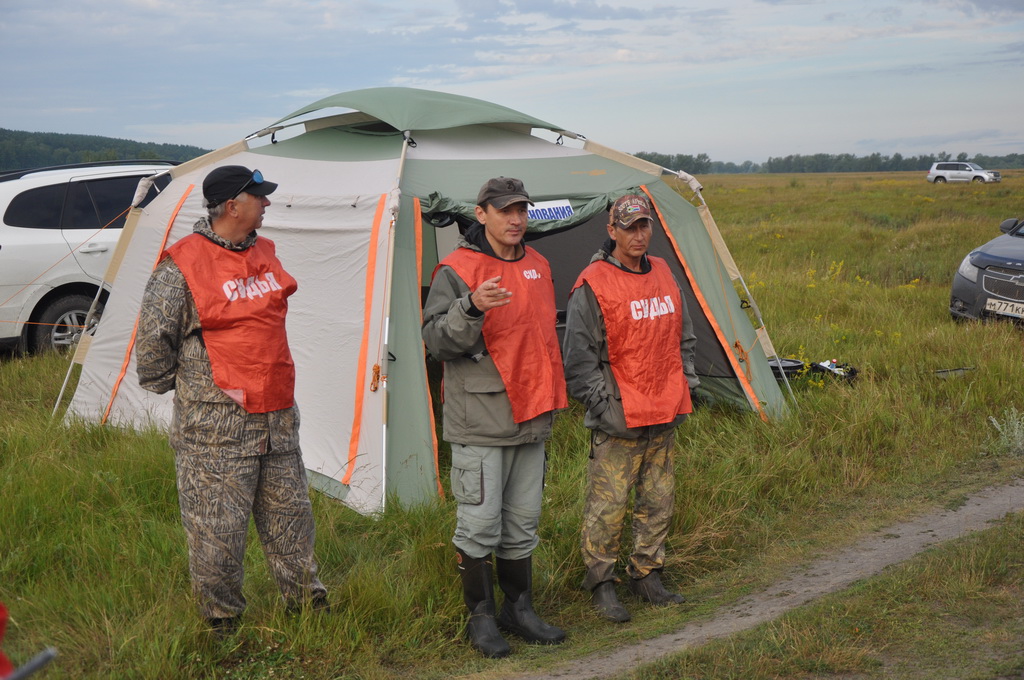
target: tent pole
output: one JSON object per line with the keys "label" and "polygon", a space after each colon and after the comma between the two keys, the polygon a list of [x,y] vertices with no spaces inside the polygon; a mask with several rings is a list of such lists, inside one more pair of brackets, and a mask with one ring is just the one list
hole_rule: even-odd
{"label": "tent pole", "polygon": [[69,366],[60,390],[51,413],[51,418],[56,417],[57,413],[65,392],[70,380],[74,365],[74,361],[73,360],[69,362]]}
{"label": "tent pole", "polygon": [[[78,338],[78,344],[86,341],[85,337],[91,321],[95,315],[96,308],[103,289],[102,283],[98,288],[85,318],[82,331]],[[78,348],[76,343],[76,351],[71,360],[62,385],[51,413],[51,417],[55,417],[61,403],[67,387],[69,383],[78,352]]]}
{"label": "tent pole", "polygon": [[[768,332],[756,302],[742,275],[737,272],[737,279],[740,283],[762,332],[767,336]],[[674,175],[678,177],[689,185],[702,205],[708,207],[702,193],[702,187],[694,177],[682,171],[675,172],[662,168],[665,174]],[[781,361],[776,352],[774,358],[791,402],[797,406],[796,398],[790,383],[783,369]]]}
{"label": "tent pole", "polygon": [[[758,306],[745,282],[741,274],[738,279],[743,288],[755,317],[759,323],[761,332],[767,337],[768,333],[767,329],[762,317]],[[774,361],[778,369],[791,401],[794,405],[798,407],[794,393],[782,365],[781,359],[775,351]],[[769,363],[772,363],[772,358],[768,358]],[[773,351],[774,347],[772,343]]]}
{"label": "tent pole", "polygon": [[[382,411],[383,443],[382,460],[384,487],[381,502],[381,511],[385,509],[387,494],[387,458],[388,398],[389,387],[388,382],[390,321],[392,290],[389,284],[384,302],[384,336],[382,340],[382,352],[379,360],[381,364],[380,371],[382,390]],[[410,131],[404,131],[403,136],[403,144],[396,177],[391,193],[391,217],[388,229],[388,249],[385,268],[385,280],[390,282],[393,267],[397,220],[400,207],[401,185],[408,148],[413,144]]]}

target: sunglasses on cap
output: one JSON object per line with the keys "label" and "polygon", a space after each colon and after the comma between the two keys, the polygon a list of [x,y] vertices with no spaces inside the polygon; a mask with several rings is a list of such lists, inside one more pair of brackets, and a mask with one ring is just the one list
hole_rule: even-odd
{"label": "sunglasses on cap", "polygon": [[234,192],[228,200],[233,200],[251,186],[255,185],[259,185],[264,182],[264,178],[260,170],[254,169],[250,178],[246,180],[238,190]]}

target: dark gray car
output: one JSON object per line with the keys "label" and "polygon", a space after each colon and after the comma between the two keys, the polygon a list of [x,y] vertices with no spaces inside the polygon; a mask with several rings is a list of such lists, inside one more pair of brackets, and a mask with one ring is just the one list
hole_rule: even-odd
{"label": "dark gray car", "polygon": [[950,305],[950,311],[955,319],[971,319],[1002,318],[1024,322],[1024,220],[1010,218],[1002,222],[999,229],[1005,233],[974,250],[963,259],[953,280]]}

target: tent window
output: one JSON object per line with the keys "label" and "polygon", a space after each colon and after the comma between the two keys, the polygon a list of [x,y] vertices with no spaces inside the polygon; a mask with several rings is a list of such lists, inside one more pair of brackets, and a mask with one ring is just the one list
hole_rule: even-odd
{"label": "tent window", "polygon": [[359,132],[371,134],[390,135],[399,133],[401,132],[389,124],[378,121],[376,122],[366,123],[351,125],[348,129],[354,132]]}

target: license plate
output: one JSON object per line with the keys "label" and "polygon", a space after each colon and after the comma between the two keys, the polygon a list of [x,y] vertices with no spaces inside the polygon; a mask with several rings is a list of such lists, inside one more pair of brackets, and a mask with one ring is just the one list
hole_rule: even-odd
{"label": "license plate", "polygon": [[1003,300],[989,298],[986,302],[985,309],[987,311],[1002,315],[1010,316],[1018,318],[1024,318],[1024,304]]}

